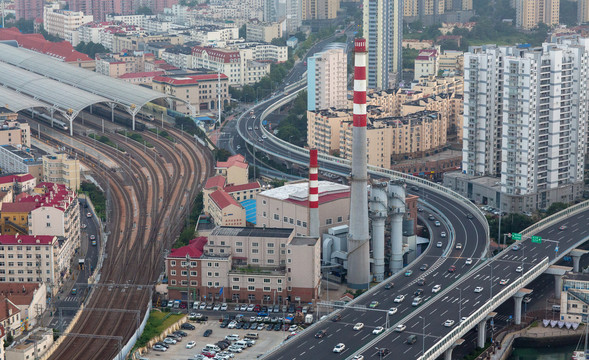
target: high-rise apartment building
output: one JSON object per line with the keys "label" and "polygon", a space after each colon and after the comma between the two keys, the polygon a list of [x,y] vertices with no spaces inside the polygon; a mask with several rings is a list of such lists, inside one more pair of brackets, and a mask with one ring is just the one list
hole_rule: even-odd
{"label": "high-rise apartment building", "polygon": [[426,16],[439,15],[444,14],[445,9],[447,9],[446,5],[448,0],[404,0],[403,7],[403,16],[410,17],[421,17]]}
{"label": "high-rise apartment building", "polygon": [[86,16],[83,12],[79,12],[57,9],[51,5],[46,5],[43,17],[44,29],[50,34],[66,40],[72,44],[77,43],[77,39],[73,38],[78,35],[76,31],[80,26],[93,21],[93,16]]}
{"label": "high-rise apartment building", "polygon": [[307,105],[309,111],[328,109],[334,107],[337,109],[347,108],[347,55],[344,43],[333,43],[325,51],[317,53],[307,59],[307,82],[308,86],[307,93]]}
{"label": "high-rise apartment building", "polygon": [[577,0],[577,16],[578,14],[577,22],[580,24],[584,23],[589,22],[589,0]]}
{"label": "high-rise apartment building", "polygon": [[367,75],[368,87],[374,89],[389,89],[394,87],[400,79],[402,68],[402,44],[403,22],[403,0],[365,0],[363,7],[363,30],[368,53]]}
{"label": "high-rise apartment building", "polygon": [[340,0],[302,0],[302,20],[314,20],[335,19],[339,10],[340,6]]}
{"label": "high-rise apartment building", "polygon": [[473,8],[473,1],[471,0],[445,0],[445,10],[448,11],[465,10],[472,10]]}
{"label": "high-rise apartment building", "polygon": [[[552,203],[559,188],[571,187],[570,195],[583,183],[584,161],[587,144],[587,82],[576,79],[586,79],[589,69],[589,38],[565,39],[560,43],[544,43],[542,48],[484,46],[471,48],[469,53],[465,54],[463,140],[463,159],[462,170],[464,174],[474,176],[488,175],[500,177],[501,192],[510,196],[519,196],[524,199],[516,206],[520,209],[543,208],[547,201]],[[556,201],[563,201],[560,195]]]}
{"label": "high-rise apartment building", "polygon": [[558,25],[559,23],[559,16],[560,0],[515,0],[516,16],[516,26],[523,29],[528,30],[532,29],[538,26],[539,23],[543,23],[549,26]]}
{"label": "high-rise apartment building", "polygon": [[15,4],[16,18],[18,20],[23,19],[28,20],[32,20],[36,18],[40,18],[43,16],[44,2],[43,0],[15,0]]}

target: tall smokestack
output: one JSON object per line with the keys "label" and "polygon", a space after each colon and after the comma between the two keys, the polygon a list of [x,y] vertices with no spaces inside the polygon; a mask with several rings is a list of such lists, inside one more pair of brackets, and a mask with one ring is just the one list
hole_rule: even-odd
{"label": "tall smokestack", "polygon": [[367,122],[366,107],[366,94],[367,84],[366,77],[367,73],[366,68],[367,64],[366,39],[359,38],[354,41],[355,50],[354,89],[352,159],[350,213],[348,244],[348,286],[357,289],[363,289],[368,288],[370,280],[369,234],[367,181],[366,126]]}
{"label": "tall smokestack", "polygon": [[318,198],[318,153],[317,149],[310,149],[309,178],[309,236],[313,238],[318,238],[320,234],[319,233],[319,216],[318,207],[319,203]]}

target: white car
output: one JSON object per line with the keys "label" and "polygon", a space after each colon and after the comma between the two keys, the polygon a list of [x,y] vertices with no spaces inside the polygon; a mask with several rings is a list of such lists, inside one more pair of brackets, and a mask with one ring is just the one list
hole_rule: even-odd
{"label": "white car", "polygon": [[523,268],[522,266],[518,266],[515,270],[515,272],[521,273],[522,271],[523,273]]}
{"label": "white car", "polygon": [[455,247],[455,248],[459,250],[460,249],[462,249],[462,244],[461,243],[457,243]]}
{"label": "white car", "polygon": [[441,225],[440,221],[435,221],[434,224],[436,227],[440,227]]}
{"label": "white car", "polygon": [[298,330],[298,326],[296,325],[291,325],[288,330],[289,332],[293,332],[297,330]]}
{"label": "white car", "polygon": [[364,356],[362,355],[358,355],[354,356],[352,360],[364,360]]}
{"label": "white car", "polygon": [[186,346],[187,349],[193,349],[191,348],[195,347],[196,343],[195,341],[191,341],[187,343]]}
{"label": "white car", "polygon": [[241,304],[240,311],[247,311],[248,305],[243,304],[242,306]]}
{"label": "white car", "polygon": [[442,231],[440,235],[442,238],[446,238],[447,235],[445,231]]}
{"label": "white car", "polygon": [[93,215],[89,212],[86,214],[87,218],[91,218],[92,216]]}
{"label": "white car", "polygon": [[406,329],[406,325],[402,324],[401,324],[399,325],[395,328],[396,333],[397,332],[401,332],[405,330]]}
{"label": "white car", "polygon": [[364,326],[364,324],[362,323],[358,323],[354,325],[353,330],[357,331],[361,330]]}
{"label": "white car", "polygon": [[461,323],[465,321],[467,318],[466,316],[463,316],[460,321]]}
{"label": "white car", "polygon": [[225,340],[234,341],[238,341],[239,339],[239,335],[235,334],[230,334],[232,335],[227,335],[225,336]]}
{"label": "white car", "polygon": [[335,353],[339,353],[343,352],[345,348],[345,344],[341,343],[337,344],[333,349],[334,354]]}
{"label": "white car", "polygon": [[221,311],[225,311],[229,308],[228,307],[227,303],[223,303],[220,308]]}
{"label": "white car", "polygon": [[163,352],[167,351],[167,348],[165,346],[159,345],[154,345],[153,348],[154,351],[159,351]]}
{"label": "white car", "polygon": [[440,240],[439,242],[437,242],[436,246],[438,247],[436,248],[440,248],[444,245],[443,244]]}
{"label": "white car", "polygon": [[384,330],[384,327],[380,326],[376,327],[373,331],[372,334],[377,335],[381,334]]}
{"label": "white car", "polygon": [[234,329],[236,327],[237,323],[236,321],[232,321],[228,324],[227,328],[230,329]]}
{"label": "white car", "polygon": [[441,285],[438,284],[436,285],[432,288],[432,293],[438,293],[441,289]]}
{"label": "white car", "polygon": [[394,300],[395,303],[402,303],[400,302],[404,301],[405,297],[404,295],[398,295]]}
{"label": "white car", "polygon": [[216,304],[215,306],[214,304],[213,310],[215,311],[219,311],[221,307],[221,306],[220,304]]}
{"label": "white car", "polygon": [[87,223],[86,225],[85,223],[81,225],[82,230],[83,229],[87,228]]}
{"label": "white car", "polygon": [[444,326],[447,327],[451,327],[456,323],[454,322],[456,321],[452,320],[449,319],[445,321]]}
{"label": "white car", "polygon": [[473,261],[472,258],[467,258],[465,264],[467,265],[471,265]]}
{"label": "white car", "polygon": [[178,342],[177,341],[169,337],[167,337],[162,341],[166,344],[169,344],[174,345]]}
{"label": "white car", "polygon": [[500,281],[500,285],[506,285],[509,281],[509,279],[501,279]]}
{"label": "white car", "polygon": [[226,349],[231,352],[238,353],[240,353],[244,350],[241,347],[233,345],[230,346]]}
{"label": "white car", "polygon": [[483,287],[479,287],[481,286],[477,287],[474,289],[475,294],[476,293],[481,293],[483,291]]}
{"label": "white car", "polygon": [[199,309],[202,310],[206,309],[206,305],[208,305],[204,302],[200,304]]}
{"label": "white car", "polygon": [[394,315],[397,311],[398,309],[395,307],[391,308],[388,311],[388,315]]}
{"label": "white car", "polygon": [[254,304],[250,304],[247,308],[248,313],[249,312],[252,312],[253,311],[255,306]]}

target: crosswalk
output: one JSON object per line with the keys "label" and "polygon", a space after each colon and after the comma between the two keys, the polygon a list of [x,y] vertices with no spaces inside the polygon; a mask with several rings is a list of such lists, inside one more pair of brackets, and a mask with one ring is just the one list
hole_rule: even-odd
{"label": "crosswalk", "polygon": [[68,296],[64,298],[63,297],[62,301],[69,302],[76,302],[78,301],[78,297],[76,296]]}

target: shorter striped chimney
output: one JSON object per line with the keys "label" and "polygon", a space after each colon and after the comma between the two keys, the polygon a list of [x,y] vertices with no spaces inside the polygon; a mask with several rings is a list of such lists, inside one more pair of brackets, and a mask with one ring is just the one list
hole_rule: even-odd
{"label": "shorter striped chimney", "polygon": [[319,204],[318,193],[318,153],[317,149],[310,149],[309,154],[310,154],[309,173],[309,236],[315,238],[319,238],[319,215],[318,208]]}

